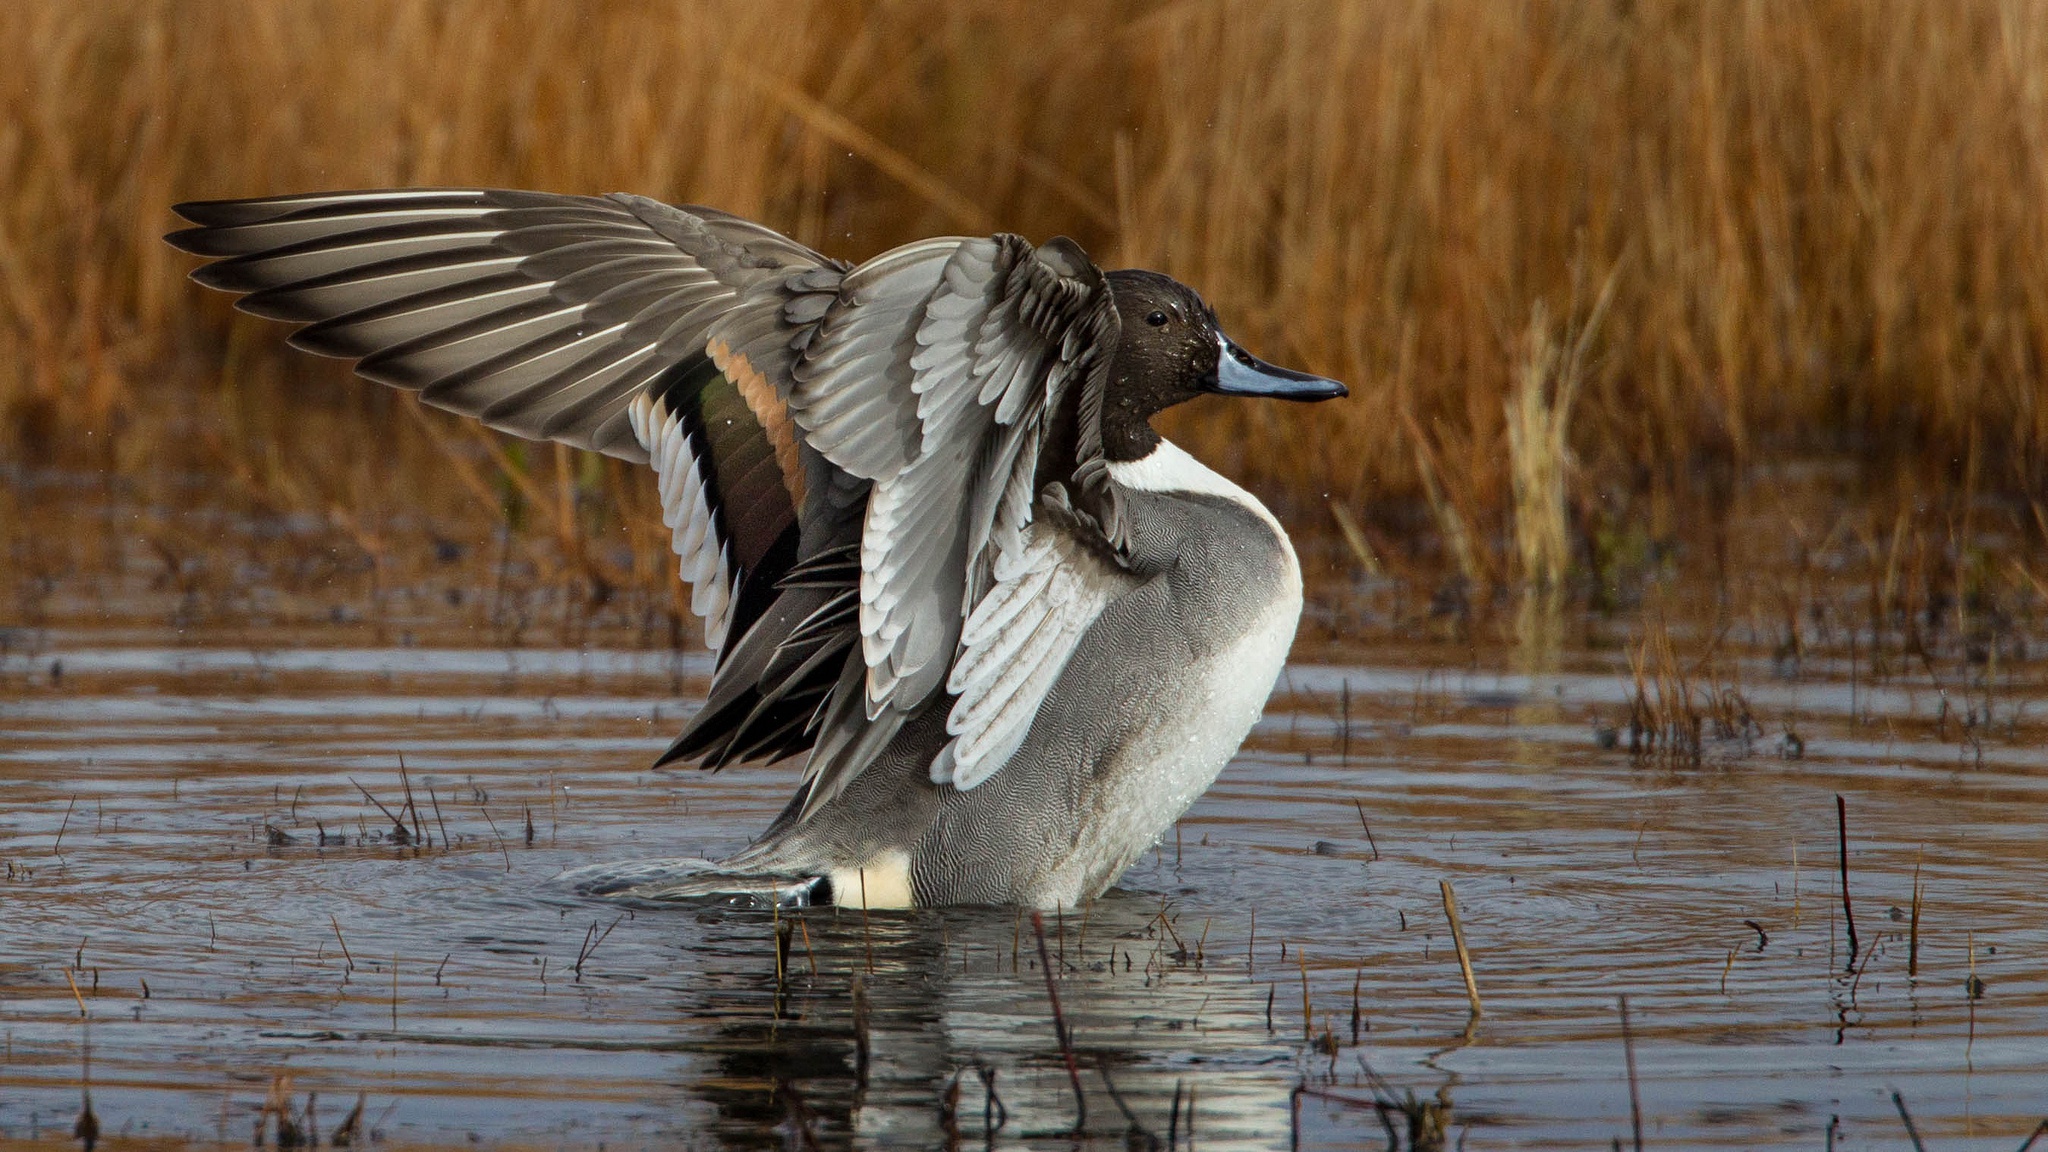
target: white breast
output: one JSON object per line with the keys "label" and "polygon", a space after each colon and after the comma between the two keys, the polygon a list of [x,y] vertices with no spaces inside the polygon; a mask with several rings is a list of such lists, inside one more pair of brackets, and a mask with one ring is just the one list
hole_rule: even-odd
{"label": "white breast", "polygon": [[1266,607],[1239,636],[1197,671],[1187,698],[1126,748],[1123,761],[1107,774],[1110,789],[1098,798],[1097,817],[1059,874],[1053,902],[1071,904],[1098,894],[1159,839],[1218,776],[1260,717],[1292,644],[1303,603],[1299,562],[1279,522],[1254,496],[1163,439],[1158,449],[1140,461],[1109,464],[1112,477],[1126,487],[1156,492],[1185,492],[1229,499],[1253,511],[1274,530],[1284,557],[1282,580]]}
{"label": "white breast", "polygon": [[1207,467],[1175,444],[1162,438],[1152,453],[1137,461],[1109,462],[1107,467],[1112,478],[1126,488],[1155,492],[1182,492],[1220,497],[1242,505],[1255,513],[1276,531],[1285,552],[1295,592],[1299,596],[1300,584],[1298,564],[1290,542],[1277,520],[1263,504],[1243,488]]}

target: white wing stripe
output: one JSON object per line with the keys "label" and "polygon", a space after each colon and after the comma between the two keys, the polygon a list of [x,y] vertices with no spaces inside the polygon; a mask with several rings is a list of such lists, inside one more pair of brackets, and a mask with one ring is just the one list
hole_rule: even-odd
{"label": "white wing stripe", "polygon": [[692,586],[691,610],[704,619],[707,646],[716,652],[722,649],[730,621],[734,592],[729,547],[719,536],[687,432],[679,418],[669,413],[659,400],[644,393],[634,399],[628,411],[633,432],[656,470],[664,523],[671,531],[673,549],[680,560],[681,578]]}

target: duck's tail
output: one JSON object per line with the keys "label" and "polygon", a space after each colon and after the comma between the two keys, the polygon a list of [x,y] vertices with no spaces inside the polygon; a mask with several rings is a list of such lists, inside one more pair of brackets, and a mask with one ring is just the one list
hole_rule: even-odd
{"label": "duck's tail", "polygon": [[762,870],[736,860],[715,861],[699,858],[671,858],[590,865],[559,874],[551,883],[579,897],[641,904],[712,903],[738,907],[801,907],[811,905],[820,893],[821,878]]}

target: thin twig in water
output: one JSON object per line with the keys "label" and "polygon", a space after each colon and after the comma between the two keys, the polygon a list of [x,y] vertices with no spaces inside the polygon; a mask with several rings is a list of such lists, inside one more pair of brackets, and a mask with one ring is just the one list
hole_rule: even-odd
{"label": "thin twig in water", "polygon": [[1623,994],[1620,998],[1621,1027],[1630,1098],[1630,1109],[1634,1152],[1643,1152],[1643,1131],[1637,1069],[1634,1054],[1627,995]]}
{"label": "thin twig in water", "polygon": [[1845,918],[1849,954],[1848,967],[1853,968],[1858,952],[1858,942],[1849,887],[1849,873],[1847,857],[1846,820],[1846,803],[1841,794],[1836,794],[1838,826],[1839,865],[1842,884],[1841,894]]}
{"label": "thin twig in water", "polygon": [[2037,1140],[2044,1135],[2048,1135],[2048,1119],[2044,1119],[2028,1137],[2016,1152],[2030,1152]]}
{"label": "thin twig in water", "polygon": [[1482,1015],[1482,1007],[1468,951],[1463,935],[1453,888],[1448,880],[1440,880],[1440,890],[1443,906],[1451,928],[1455,950],[1466,989],[1472,1017],[1476,1018]]}
{"label": "thin twig in water", "polygon": [[1916,863],[1912,889],[1912,900],[1909,924],[1909,962],[1908,973],[1909,979],[1917,978],[1917,966],[1919,947],[1919,930],[1921,915],[1923,890],[1921,880],[1921,862],[1916,858]]}
{"label": "thin twig in water", "polygon": [[775,967],[775,985],[779,999],[786,982],[786,962],[789,938],[788,930],[780,915],[781,904],[778,898],[771,903],[771,929],[773,937],[773,943]]}
{"label": "thin twig in water", "polygon": [[1126,1120],[1128,1133],[1142,1137],[1145,1146],[1155,1149],[1160,1146],[1160,1142],[1138,1119],[1119,1092],[1110,1076],[1107,1057],[1100,1057],[1097,1064],[1098,1071],[1108,1093]]}
{"label": "thin twig in water", "polygon": [[1350,1023],[1352,1042],[1355,1047],[1359,1042],[1362,1025],[1361,996],[1363,970],[1361,966],[1356,972],[1354,982],[1354,991]]}
{"label": "thin twig in water", "polygon": [[343,952],[348,971],[352,972],[354,967],[353,960],[338,924],[338,920],[330,913],[330,922]]}
{"label": "thin twig in water", "polygon": [[411,827],[414,843],[424,843],[421,826],[421,815],[417,807],[402,752],[398,756],[406,809],[412,813],[413,822]]}
{"label": "thin twig in water", "polygon": [[373,804],[394,826],[394,841],[403,844],[412,836],[401,819],[372,795],[358,782],[350,776],[349,782],[358,788],[366,800]]}
{"label": "thin twig in water", "polygon": [[1300,972],[1303,1008],[1304,1041],[1313,1040],[1313,1024],[1310,991],[1306,969],[1305,948],[1297,948],[1297,958]]}
{"label": "thin twig in water", "polygon": [[573,968],[576,979],[580,982],[583,972],[583,965],[625,917],[623,913],[601,933],[597,933],[597,924],[594,920],[587,933],[584,943],[580,949]]}
{"label": "thin twig in water", "polygon": [[494,819],[490,815],[487,808],[479,803],[479,809],[485,817],[500,848],[504,860],[505,870],[508,874],[511,870],[508,848],[502,835],[496,827]]}
{"label": "thin twig in water", "polygon": [[1895,1089],[1892,1093],[1892,1100],[1908,1134],[1910,1140],[1916,1152],[1925,1152],[1924,1145],[1900,1092]]}
{"label": "thin twig in water", "polygon": [[[1162,927],[1173,942],[1178,953],[1183,960],[1188,952],[1184,943],[1178,936],[1171,923],[1166,905],[1162,904],[1160,911],[1155,915],[1155,919]],[[1086,920],[1084,916],[1084,941],[1085,935]]]}
{"label": "thin twig in water", "polygon": [[1030,914],[1047,988],[1056,1034],[1068,1072],[1077,1107],[1077,1118],[1074,1131],[1078,1133],[1086,1129],[1087,1110],[1071,1039],[1062,1011],[1049,951],[1046,944],[1041,912],[1035,910]]}
{"label": "thin twig in water", "polygon": [[1372,858],[1375,862],[1380,859],[1380,855],[1363,809],[1361,800],[1353,799],[1360,819],[1362,828],[1372,852]]}
{"label": "thin twig in water", "polygon": [[85,1018],[88,1013],[78,986],[72,976],[71,971],[67,968],[64,973],[71,992],[78,1007],[81,1018]]}
{"label": "thin twig in water", "polygon": [[61,856],[61,842],[76,803],[76,799],[74,795],[67,804],[67,810],[53,844],[53,855]]}
{"label": "thin twig in water", "polygon": [[858,1083],[865,1084],[871,1055],[870,1044],[869,1011],[865,987],[862,977],[856,974],[851,981],[851,993],[856,1049],[856,1075]]}
{"label": "thin twig in water", "polygon": [[448,833],[438,800],[432,785],[428,783],[430,802],[436,815],[436,819],[442,838],[444,852],[452,848],[452,840]]}

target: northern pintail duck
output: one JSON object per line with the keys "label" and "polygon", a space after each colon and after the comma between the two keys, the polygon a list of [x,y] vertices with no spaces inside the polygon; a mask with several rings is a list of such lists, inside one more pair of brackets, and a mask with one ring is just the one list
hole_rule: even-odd
{"label": "northern pintail duck", "polygon": [[705,766],[806,757],[795,798],[754,845],[714,867],[718,877],[781,877],[872,907],[977,903],[1069,906],[1100,894],[1208,788],[1260,716],[1295,633],[1303,598],[1300,569],[1285,530],[1257,499],[1154,432],[1148,418],[1203,393],[1316,400],[1346,395],[1341,383],[1264,364],[1220,333],[1214,313],[1191,288],[1155,272],[1101,270],[1068,238],[1036,246],[1015,235],[921,240],[849,266],[739,217],[622,194],[596,198],[513,191],[421,189],[331,193],[179,205],[193,225],[168,241],[213,261],[192,274],[201,284],[241,294],[243,311],[301,324],[292,345],[356,361],[359,374],[521,437],[550,439],[653,466],[666,523],[716,661],[707,702],[660,760]]}

